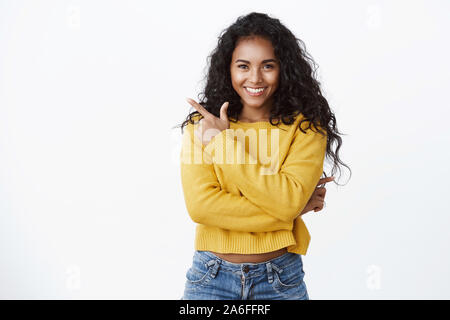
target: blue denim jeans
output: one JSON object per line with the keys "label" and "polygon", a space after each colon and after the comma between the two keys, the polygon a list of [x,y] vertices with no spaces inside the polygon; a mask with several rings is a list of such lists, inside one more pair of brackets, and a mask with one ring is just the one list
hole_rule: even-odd
{"label": "blue denim jeans", "polygon": [[260,263],[231,263],[220,258],[208,251],[195,251],[193,258],[193,263],[186,273],[186,283],[182,300],[309,300],[306,286],[303,280],[304,276],[303,265],[301,255],[288,252],[276,258]]}

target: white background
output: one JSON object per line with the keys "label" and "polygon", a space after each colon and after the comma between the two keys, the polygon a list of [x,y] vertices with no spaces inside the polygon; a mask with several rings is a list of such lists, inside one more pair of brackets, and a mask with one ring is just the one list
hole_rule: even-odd
{"label": "white background", "polygon": [[[450,247],[448,187],[450,157],[448,119],[450,115],[448,99],[449,86],[448,1],[139,1],[11,1],[0,1],[0,299],[41,299],[179,299],[183,292],[186,272],[192,262],[195,226],[185,208],[179,173],[180,128],[173,129],[192,110],[184,97],[198,98],[206,65],[206,58],[216,44],[218,35],[239,16],[254,11],[267,13],[279,19],[302,40],[319,66],[318,72],[323,91],[337,117],[338,129],[344,133],[340,157],[352,168],[353,176],[344,187],[327,184],[327,207],[319,213],[309,213],[303,217],[313,237],[307,255],[303,257],[306,282],[311,299],[450,299]],[[348,181],[348,171],[344,171],[341,183]]]}

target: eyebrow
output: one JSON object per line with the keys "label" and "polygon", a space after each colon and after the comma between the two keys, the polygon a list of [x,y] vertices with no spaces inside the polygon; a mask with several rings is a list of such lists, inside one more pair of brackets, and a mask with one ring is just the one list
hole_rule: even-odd
{"label": "eyebrow", "polygon": [[[246,60],[240,59],[239,59],[235,61],[235,63],[242,62],[249,64],[250,64],[250,62]],[[263,60],[262,63],[275,62],[277,61],[274,59],[265,59],[267,60]]]}

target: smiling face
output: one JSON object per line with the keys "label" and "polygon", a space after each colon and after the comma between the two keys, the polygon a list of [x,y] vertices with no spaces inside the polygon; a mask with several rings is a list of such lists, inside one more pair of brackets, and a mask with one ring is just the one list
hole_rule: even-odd
{"label": "smiling face", "polygon": [[241,98],[241,102],[243,107],[240,117],[246,120],[257,121],[263,119],[268,119],[273,100],[273,95],[278,87],[279,79],[279,63],[275,56],[273,47],[270,41],[260,37],[254,37],[252,38],[242,38],[238,41],[233,53],[230,68],[232,86]]}

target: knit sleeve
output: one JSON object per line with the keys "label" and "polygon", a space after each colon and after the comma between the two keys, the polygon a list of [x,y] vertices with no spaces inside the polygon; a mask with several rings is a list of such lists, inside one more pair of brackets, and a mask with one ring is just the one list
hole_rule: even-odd
{"label": "knit sleeve", "polygon": [[228,192],[222,188],[215,173],[213,164],[209,164],[202,160],[202,156],[204,147],[198,138],[194,134],[194,125],[189,123],[186,127],[183,135],[180,166],[182,187],[187,210],[192,220],[197,223],[229,230],[247,232],[268,232],[280,230],[292,230],[293,226],[293,222],[287,223],[267,213],[262,209],[244,196],[233,194]]}
{"label": "knit sleeve", "polygon": [[[223,170],[224,174],[233,182],[244,196],[274,218],[287,222],[292,222],[304,208],[315,189],[322,173],[327,141],[326,136],[309,129],[304,133],[297,128],[286,157],[279,169],[275,168],[269,169],[256,161],[248,163],[238,163],[237,156],[244,154],[249,159],[253,156],[247,152],[242,140],[236,139],[233,129],[227,129],[214,136],[205,148],[206,152],[210,157],[210,161]],[[223,160],[228,158],[231,149],[231,156],[233,160],[231,164]],[[223,156],[218,156],[219,152],[223,152]]]}

